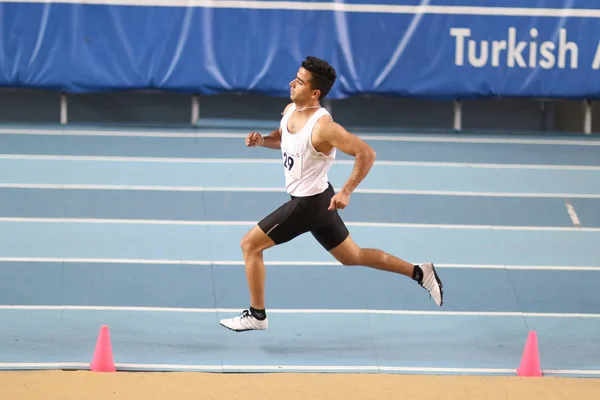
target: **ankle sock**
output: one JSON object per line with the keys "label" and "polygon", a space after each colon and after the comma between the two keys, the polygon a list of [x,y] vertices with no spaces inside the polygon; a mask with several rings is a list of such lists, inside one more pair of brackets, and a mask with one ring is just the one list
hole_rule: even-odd
{"label": "ankle sock", "polygon": [[412,279],[418,282],[419,284],[422,283],[423,275],[423,273],[420,267],[421,266],[415,265],[414,268]]}
{"label": "ankle sock", "polygon": [[266,314],[265,309],[256,309],[252,307],[250,307],[250,311],[252,316],[258,320],[265,320],[266,318]]}

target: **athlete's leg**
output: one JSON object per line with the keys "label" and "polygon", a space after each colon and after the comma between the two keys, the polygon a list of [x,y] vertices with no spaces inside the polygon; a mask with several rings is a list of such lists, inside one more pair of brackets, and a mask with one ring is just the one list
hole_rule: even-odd
{"label": "athlete's leg", "polygon": [[364,266],[380,270],[401,274],[414,280],[427,290],[437,305],[442,307],[443,301],[443,284],[436,272],[435,267],[432,263],[427,263],[419,265],[414,265],[403,260],[380,249],[372,248],[362,248],[357,245],[349,235],[344,241],[335,247],[329,250],[332,255],[344,265],[351,266]]}
{"label": "athlete's leg", "polygon": [[266,275],[263,257],[264,250],[279,244],[284,243],[309,230],[310,225],[307,225],[303,212],[306,208],[297,200],[291,200],[283,205],[263,219],[244,236],[240,243],[245,262],[246,274],[250,295],[250,307],[246,309],[238,316],[221,320],[220,324],[229,329],[239,332],[243,331],[268,329],[268,321],[265,309],[265,285]]}
{"label": "athlete's leg", "polygon": [[263,251],[271,247],[275,246],[275,242],[257,225],[250,230],[243,238],[241,242],[241,247],[244,257],[246,274],[250,295],[250,306],[261,311],[265,309],[265,301],[264,296],[266,275],[263,257]]}
{"label": "athlete's leg", "polygon": [[360,248],[353,240],[338,213],[334,211],[327,224],[312,233],[322,246],[344,265],[351,266],[364,266],[376,269],[400,274],[411,278],[428,291],[438,306],[443,305],[443,285],[436,272],[434,265],[430,263],[419,265],[414,265],[380,249],[374,248]]}
{"label": "athlete's leg", "polygon": [[380,249],[374,248],[362,248],[357,245],[349,235],[341,244],[330,250],[330,253],[342,264],[348,266],[366,266],[372,268],[401,274],[412,278],[415,270],[415,265],[405,261]]}

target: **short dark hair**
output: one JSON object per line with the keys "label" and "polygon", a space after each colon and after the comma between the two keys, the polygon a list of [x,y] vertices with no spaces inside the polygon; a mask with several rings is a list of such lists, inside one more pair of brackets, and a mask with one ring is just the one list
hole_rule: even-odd
{"label": "short dark hair", "polygon": [[312,79],[310,80],[311,88],[319,90],[321,92],[319,100],[323,99],[329,92],[335,82],[337,77],[335,69],[330,64],[323,60],[313,56],[307,56],[305,60],[302,63],[302,67],[312,73]]}

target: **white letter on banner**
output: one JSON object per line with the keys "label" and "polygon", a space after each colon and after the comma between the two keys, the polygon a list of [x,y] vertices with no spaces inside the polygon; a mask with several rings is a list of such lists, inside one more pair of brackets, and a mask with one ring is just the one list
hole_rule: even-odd
{"label": "white letter on banner", "polygon": [[578,65],[578,49],[577,45],[573,42],[568,42],[566,37],[567,33],[566,29],[560,29],[560,33],[559,54],[559,59],[558,64],[559,68],[564,68],[565,64],[566,52],[569,51],[571,52],[571,63],[570,65],[572,69],[577,69]]}
{"label": "white letter on banner", "polygon": [[480,48],[481,46],[481,53],[479,58],[477,58],[477,42],[473,40],[468,40],[468,56],[469,62],[472,66],[477,67],[482,67],[486,65],[488,58],[488,51],[489,43],[485,40],[481,41]]}
{"label": "white letter on banner", "polygon": [[525,48],[528,42],[522,42],[516,43],[516,28],[509,28],[508,53],[507,57],[508,57],[507,63],[508,67],[514,67],[516,62],[520,68],[524,68],[527,66],[521,54]]}
{"label": "white letter on banner", "polygon": [[450,28],[450,35],[456,37],[455,56],[455,61],[456,65],[462,66],[464,62],[464,38],[470,36],[471,31],[467,28]]}
{"label": "white letter on banner", "polygon": [[540,52],[544,59],[538,62],[540,66],[545,69],[550,69],[554,67],[555,63],[555,56],[553,52],[555,48],[554,42],[546,41],[541,44],[540,48]]}
{"label": "white letter on banner", "polygon": [[599,41],[597,48],[593,62],[592,67],[592,69],[596,69],[594,70],[600,69],[600,43]]}
{"label": "white letter on banner", "polygon": [[[530,46],[529,51],[529,67],[534,68],[537,66],[537,44],[535,41],[531,41],[529,45]],[[537,38],[539,33],[537,29],[533,27],[530,31],[530,35],[533,39]]]}
{"label": "white letter on banner", "polygon": [[506,50],[507,48],[507,42],[504,40],[500,41],[493,41],[492,44],[492,66],[497,67],[499,66],[500,62],[500,54],[502,50]]}

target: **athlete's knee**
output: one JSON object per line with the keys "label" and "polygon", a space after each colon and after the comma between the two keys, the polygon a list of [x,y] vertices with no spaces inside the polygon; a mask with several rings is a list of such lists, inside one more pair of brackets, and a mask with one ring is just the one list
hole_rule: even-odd
{"label": "athlete's knee", "polygon": [[347,266],[354,266],[363,265],[363,251],[349,236],[344,240],[337,246],[331,249],[330,252],[342,265]]}
{"label": "athlete's knee", "polygon": [[265,249],[269,247],[273,244],[272,240],[267,236],[262,231],[259,227],[255,227],[247,232],[244,236],[240,242],[240,246],[244,254],[251,254],[260,252]]}
{"label": "athlete's knee", "polygon": [[358,248],[354,248],[352,249],[335,255],[336,259],[344,266],[357,266],[362,265],[362,249]]}
{"label": "athlete's knee", "polygon": [[245,234],[240,243],[240,247],[241,247],[243,253],[251,253],[255,252],[258,246],[255,240],[253,240],[251,231],[249,231],[249,232]]}

